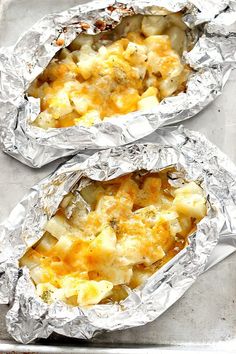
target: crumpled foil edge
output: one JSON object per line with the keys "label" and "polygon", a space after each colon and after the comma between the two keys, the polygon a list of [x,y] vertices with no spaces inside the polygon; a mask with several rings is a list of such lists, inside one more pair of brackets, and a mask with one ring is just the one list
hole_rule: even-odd
{"label": "crumpled foil edge", "polygon": [[[6,303],[10,302],[12,306],[6,317],[8,331],[19,342],[27,343],[37,338],[46,338],[53,332],[76,338],[89,339],[104,330],[109,331],[143,325],[155,319],[176,301],[192,285],[195,280],[204,270],[208,259],[221,237],[235,240],[236,232],[236,168],[230,160],[203,136],[199,133],[175,127],[166,127],[159,130],[141,143],[132,144],[127,147],[118,147],[108,150],[100,151],[90,156],[78,154],[66,163],[62,165],[53,173],[32,188],[30,193],[14,208],[9,218],[0,227],[1,250],[0,257],[0,301]],[[59,301],[50,305],[46,304],[36,295],[34,286],[30,279],[27,268],[19,269],[18,260],[27,248],[37,241],[43,234],[43,225],[55,212],[64,195],[84,176],[97,180],[107,180],[132,171],[143,169],[150,171],[157,171],[173,164],[179,171],[185,171],[185,178],[191,180],[197,180],[204,189],[208,203],[208,215],[197,225],[197,230],[189,239],[189,245],[170,261],[154,274],[140,287],[130,292],[129,296],[118,304],[97,305],[90,308],[71,307]]]}
{"label": "crumpled foil edge", "polygon": [[[34,167],[40,167],[58,158],[70,155],[84,149],[98,149],[123,145],[134,141],[150,134],[159,127],[179,122],[192,117],[204,108],[220,94],[231,70],[235,66],[236,58],[236,1],[225,0],[218,2],[193,0],[189,1],[183,0],[175,2],[168,0],[140,0],[135,2],[124,0],[119,2],[107,0],[88,2],[60,13],[46,16],[21,37],[14,47],[0,49],[0,80],[2,89],[0,95],[0,121],[2,146],[4,151],[24,163]],[[185,59],[196,71],[189,79],[186,92],[163,100],[157,108],[148,112],[133,112],[123,116],[115,117],[89,128],[76,126],[68,128],[44,130],[30,125],[27,117],[36,117],[39,112],[39,101],[32,98],[26,99],[24,93],[32,81],[47,65],[56,52],[62,47],[55,44],[57,38],[63,39],[65,47],[83,30],[84,21],[91,26],[86,31],[91,34],[101,31],[95,26],[97,19],[101,19],[112,25],[119,23],[123,16],[139,13],[144,14],[156,14],[156,6],[163,7],[170,11],[174,12],[186,9],[184,19],[190,28],[202,27],[203,33],[192,50],[185,54]]]}

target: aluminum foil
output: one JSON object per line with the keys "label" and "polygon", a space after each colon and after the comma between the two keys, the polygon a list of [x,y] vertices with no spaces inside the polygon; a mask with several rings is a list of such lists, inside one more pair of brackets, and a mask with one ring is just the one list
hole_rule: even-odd
{"label": "aluminum foil", "polygon": [[[210,266],[223,258],[236,247],[236,168],[224,154],[199,133],[173,127],[164,127],[141,143],[132,144],[127,147],[117,147],[88,156],[79,154],[61,166],[57,170],[31,189],[30,193],[15,207],[7,220],[1,225],[0,232],[1,245],[0,256],[0,299],[2,303],[10,303],[11,307],[6,318],[8,332],[19,342],[27,343],[37,338],[45,338],[54,332],[74,338],[89,339],[103,331],[119,330],[142,325],[154,320],[182,296],[204,270],[210,256],[211,260]],[[19,269],[18,260],[28,248],[42,236],[44,224],[55,212],[64,195],[75,187],[79,189],[81,178],[85,177],[101,181],[111,179],[136,170],[158,171],[169,166],[175,166],[187,180],[195,180],[203,187],[207,201],[207,214],[197,226],[196,232],[189,237],[189,245],[153,275],[141,286],[129,292],[128,297],[119,303],[96,305],[90,308],[72,307],[58,301],[50,305],[46,304],[37,296],[27,268]],[[213,252],[218,242],[220,249],[218,255]]]}
{"label": "aluminum foil", "polygon": [[[86,148],[97,149],[123,145],[137,140],[152,133],[159,127],[181,121],[191,117],[200,111],[220,94],[233,66],[236,61],[236,1],[226,0],[217,1],[207,0],[141,0],[135,1],[121,0],[117,2],[113,0],[100,0],[79,5],[64,12],[47,16],[37,23],[19,39],[15,46],[10,48],[1,48],[0,53],[0,125],[2,146],[4,151],[24,163],[34,167],[39,167],[63,156],[68,156]],[[66,47],[79,33],[84,32],[95,34],[107,28],[115,27],[123,17],[138,13],[143,14],[157,14],[165,12],[164,8],[172,12],[183,10],[185,23],[200,35],[193,49],[185,55],[185,59],[195,71],[188,81],[187,92],[163,100],[157,108],[149,112],[134,112],[123,116],[115,117],[89,128],[78,126],[66,128],[44,130],[30,125],[30,120],[39,114],[39,99],[25,97],[25,93],[32,81],[43,71],[57,51],[63,48],[56,43],[63,42]]]}

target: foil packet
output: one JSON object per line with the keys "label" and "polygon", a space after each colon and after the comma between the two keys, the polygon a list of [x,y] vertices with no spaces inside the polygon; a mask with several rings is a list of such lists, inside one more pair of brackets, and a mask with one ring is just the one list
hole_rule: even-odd
{"label": "foil packet", "polygon": [[[144,141],[124,147],[118,147],[98,152],[89,156],[78,154],[62,165],[53,173],[32,188],[30,192],[13,210],[9,217],[0,227],[1,248],[0,253],[0,302],[12,305],[6,316],[7,330],[19,342],[28,343],[38,338],[46,338],[53,332],[75,338],[88,339],[103,331],[119,330],[146,324],[159,316],[181,297],[203,271],[235,250],[236,226],[236,168],[228,158],[215,146],[199,133],[175,127],[164,127]],[[158,171],[173,165],[178,172],[178,178],[197,181],[204,189],[207,202],[207,214],[197,226],[196,232],[189,236],[189,244],[173,258],[136,289],[130,290],[127,298],[118,303],[99,304],[88,308],[70,306],[60,301],[48,305],[37,296],[27,268],[19,268],[18,259],[42,236],[44,224],[56,211],[63,197],[73,188],[80,188],[84,177],[100,181],[108,180],[137,170]]]}
{"label": "foil packet", "polygon": [[[111,0],[102,0],[84,3],[61,13],[46,16],[21,37],[14,47],[0,49],[0,82],[1,86],[0,99],[0,122],[2,146],[4,151],[27,165],[34,167],[40,167],[58,158],[74,154],[84,149],[99,149],[122,145],[133,142],[152,133],[159,127],[182,121],[193,116],[204,108],[221,93],[224,86],[236,61],[236,2],[228,0],[218,1],[181,0],[176,1],[162,0],[141,0],[134,2],[126,0],[117,1]],[[184,11],[183,20],[197,34],[198,38],[192,50],[184,55],[186,61],[194,70],[187,83],[187,88],[186,92],[164,99],[157,108],[150,111],[138,111],[104,121],[91,127],[74,126],[67,128],[52,128],[45,130],[31,125],[29,120],[36,118],[40,111],[39,99],[28,97],[24,94],[32,82],[44,69],[53,57],[61,48],[69,45],[79,33],[94,34],[116,26],[123,17],[135,14],[163,14],[166,10],[172,12]]]}

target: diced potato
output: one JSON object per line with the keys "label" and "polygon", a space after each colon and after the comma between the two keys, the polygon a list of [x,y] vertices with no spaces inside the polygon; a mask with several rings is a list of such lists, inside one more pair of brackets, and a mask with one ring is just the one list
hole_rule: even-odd
{"label": "diced potato", "polygon": [[144,63],[147,59],[147,48],[143,45],[141,45],[131,42],[130,41],[126,49],[123,54],[124,58],[131,63],[136,64],[140,64]]}
{"label": "diced potato", "polygon": [[71,201],[74,197],[75,196],[71,193],[70,193],[65,196],[60,204],[60,207],[64,209],[69,205]]}
{"label": "diced potato", "polygon": [[20,266],[27,266],[30,270],[40,264],[40,254],[36,251],[32,249],[29,249],[24,255],[21,259],[20,262]]}
{"label": "diced potato", "polygon": [[192,181],[192,182],[187,183],[185,184],[181,187],[174,190],[174,195],[176,196],[186,194],[198,194],[202,196],[204,195],[202,188],[199,185]]}
{"label": "diced potato", "polygon": [[36,119],[33,123],[34,125],[39,127],[42,128],[46,129],[51,128],[55,128],[56,126],[56,122],[53,118],[51,114],[46,111],[44,111],[39,114]]}
{"label": "diced potato", "polygon": [[27,93],[28,93],[29,96],[34,96],[32,97],[44,99],[45,96],[50,88],[49,84],[46,82],[39,86],[38,80],[36,79],[29,88]]}
{"label": "diced potato", "polygon": [[82,115],[86,113],[88,109],[91,105],[91,101],[88,97],[77,94],[73,94],[71,97],[71,101],[73,102],[75,109],[78,113]]}
{"label": "diced potato", "polygon": [[170,25],[174,25],[178,27],[182,30],[183,30],[183,31],[187,29],[187,27],[185,23],[184,23],[182,19],[182,15],[178,13],[174,13],[172,14],[168,14],[167,19],[170,24]]}
{"label": "diced potato", "polygon": [[88,127],[101,122],[100,115],[99,111],[95,110],[90,110],[92,111],[89,111],[85,114],[80,117],[81,118],[75,119],[76,125],[81,125],[86,126]]}
{"label": "diced potato", "polygon": [[71,112],[72,112],[73,109],[71,105],[70,100],[67,93],[63,90],[59,91],[49,100],[49,108],[53,115],[58,118]]}
{"label": "diced potato", "polygon": [[141,98],[145,98],[147,97],[154,96],[156,97],[158,93],[158,91],[156,87],[150,86],[152,87],[150,87],[142,94]]}
{"label": "diced potato", "polygon": [[[112,66],[112,62],[117,59],[118,61],[118,56],[119,56],[123,53],[124,49],[124,41],[122,40],[118,40],[107,47],[107,52],[108,58],[107,56],[108,62],[108,64],[111,68]],[[126,39],[126,41],[128,45],[128,41]]]}
{"label": "diced potato", "polygon": [[154,35],[147,37],[144,42],[146,43],[144,44],[148,47],[149,51],[152,51],[157,55],[155,56],[156,60],[160,59],[158,54],[162,54],[161,56],[162,58],[164,53],[168,54],[171,50],[170,39],[168,35]]}
{"label": "diced potato", "polygon": [[172,48],[180,55],[182,55],[183,52],[186,48],[186,37],[185,32],[178,27],[176,26],[172,26],[174,27],[170,27],[166,32],[166,34],[170,37],[171,43]]}
{"label": "diced potato", "polygon": [[78,294],[78,289],[80,285],[84,280],[79,279],[72,276],[65,276],[61,281],[61,286],[64,290],[64,294],[66,298],[67,298],[71,297],[75,295],[77,296]]}
{"label": "diced potato", "polygon": [[95,250],[97,251],[100,247],[100,251],[107,253],[111,253],[115,251],[116,243],[116,235],[114,231],[111,226],[107,225],[105,225],[103,229],[99,234],[90,244],[89,251],[91,247],[92,252],[94,250]]}
{"label": "diced potato", "polygon": [[30,276],[35,283],[36,284],[44,282],[48,282],[50,280],[50,276],[48,276],[47,271],[46,273],[45,269],[40,266],[36,266],[30,270]]}
{"label": "diced potato", "polygon": [[104,264],[104,258],[107,265],[111,263],[113,260],[115,256],[116,246],[116,235],[113,229],[108,225],[106,225],[96,238],[91,242],[88,248],[88,254],[87,258],[88,266],[90,270],[94,270],[99,269],[99,266]]}
{"label": "diced potato", "polygon": [[[157,57],[156,53],[153,51],[149,51],[148,56],[148,61],[149,77],[147,81],[147,85],[152,86],[157,86],[158,84],[158,79],[160,80],[162,77],[160,72],[161,58]],[[152,73],[156,74],[158,75],[153,76],[152,77]],[[154,81],[151,81],[152,80]]]}
{"label": "diced potato", "polygon": [[38,296],[42,297],[43,301],[50,304],[52,301],[52,294],[58,289],[52,285],[52,284],[48,282],[49,283],[41,283],[37,284],[36,288],[36,292]]}
{"label": "diced potato", "polygon": [[134,269],[132,278],[130,282],[130,284],[131,288],[135,288],[139,286],[145,282],[152,274],[151,270],[143,269]]}
{"label": "diced potato", "polygon": [[160,93],[162,98],[165,98],[170,96],[176,92],[178,88],[179,80],[178,76],[173,78],[168,78],[162,81],[160,85]]}
{"label": "diced potato", "polygon": [[98,51],[101,56],[106,57],[108,53],[108,51],[106,47],[105,46],[101,46]]}
{"label": "diced potato", "polygon": [[[94,305],[100,302],[118,301],[126,297],[125,292],[112,292],[113,287],[121,289],[123,285],[132,288],[139,286],[161,266],[169,260],[188,243],[187,236],[196,229],[196,223],[206,215],[206,204],[203,189],[194,182],[185,183],[180,187],[174,187],[170,182],[168,172],[170,168],[157,173],[149,174],[141,172],[133,172],[105,182],[95,182],[81,190],[81,195],[92,207],[92,211],[87,210],[88,206],[81,202],[81,198],[75,198],[72,193],[66,196],[60,206],[58,211],[45,226],[46,234],[21,258],[20,265],[29,267],[31,277],[36,285],[36,291],[41,298],[48,303],[60,300],[72,306],[87,306]],[[145,93],[144,99],[152,97],[147,95],[155,93],[155,88],[150,87]],[[63,214],[61,209],[63,205],[68,218]]]}
{"label": "diced potato", "polygon": [[160,215],[160,219],[158,220],[157,221],[155,225],[152,229],[152,236],[155,241],[154,242],[160,246],[163,252],[163,259],[164,255],[164,253],[167,252],[173,247],[175,239],[170,230],[170,220],[165,220],[165,218]]}
{"label": "diced potato", "polygon": [[80,35],[76,37],[74,41],[70,44],[70,49],[73,51],[75,51],[79,49],[83,46],[85,45],[92,46],[93,42],[93,37],[90,35],[84,34],[80,34]]}
{"label": "diced potato", "polygon": [[37,89],[37,96],[41,98],[41,99],[45,99],[44,98],[47,94],[47,93],[50,89],[50,87],[48,83],[46,82],[44,83],[39,87]]}
{"label": "diced potato", "polygon": [[93,305],[99,303],[99,302],[110,294],[113,287],[113,283],[103,280],[98,282],[94,281],[89,281],[81,282],[79,286],[78,287],[78,294],[77,301],[80,306],[84,306]]}
{"label": "diced potato", "polygon": [[56,214],[56,215],[51,218],[44,227],[45,231],[47,231],[53,236],[59,240],[62,236],[72,232],[72,230],[70,226],[67,222],[64,216]]}
{"label": "diced potato", "polygon": [[156,200],[156,198],[158,198],[160,192],[161,186],[161,179],[156,177],[149,177],[149,176],[145,178],[144,184],[142,190],[143,188],[144,193],[145,193],[150,196],[151,200]]}
{"label": "diced potato", "polygon": [[165,29],[168,25],[168,23],[165,16],[154,16],[150,15],[148,16],[144,16],[142,22],[142,30],[143,34],[147,37],[154,35],[162,35]]}
{"label": "diced potato", "polygon": [[154,221],[155,221],[159,214],[159,209],[155,206],[151,204],[152,205],[150,205],[138,209],[134,212],[136,216],[137,215],[141,216],[143,221],[145,221],[151,219]]}
{"label": "diced potato", "polygon": [[178,213],[175,211],[170,210],[166,210],[166,211],[159,212],[157,213],[155,219],[153,216],[153,221],[156,222],[157,226],[160,223],[166,222],[168,225],[168,227],[171,237],[173,237],[182,230],[181,226],[178,220]]}
{"label": "diced potato", "polygon": [[182,228],[180,223],[179,222],[177,218],[173,219],[169,221],[169,225],[170,233],[172,237],[173,237],[177,236],[175,235],[182,232]]}
{"label": "diced potato", "polygon": [[173,204],[178,212],[179,212],[187,216],[194,217],[198,219],[202,219],[206,214],[206,206],[205,199],[203,195],[203,190],[194,182],[189,182],[191,183],[186,184],[181,188],[175,190],[174,195],[175,193],[175,198],[173,202]]}
{"label": "diced potato", "polygon": [[172,197],[168,196],[162,194],[160,197],[160,200],[159,207],[163,209],[164,210],[170,208],[171,208],[173,199]]}
{"label": "diced potato", "polygon": [[139,190],[138,186],[136,182],[130,178],[126,180],[124,180],[124,181],[120,186],[118,190],[117,195],[123,195],[128,194],[134,202],[136,198],[139,191]]}
{"label": "diced potato", "polygon": [[59,55],[59,59],[61,60],[66,59],[71,57],[71,52],[66,48],[64,48],[60,51]]}
{"label": "diced potato", "polygon": [[69,97],[70,99],[72,94],[73,96],[75,92],[80,92],[81,88],[81,85],[79,81],[73,80],[68,80],[68,81],[64,83],[64,88],[67,93],[68,93]]}
{"label": "diced potato", "polygon": [[[183,66],[180,61],[177,55],[173,55],[170,57],[165,57],[165,58],[161,60],[159,68],[159,70],[163,78],[166,79],[166,78],[171,79],[175,78],[179,76],[183,70]],[[160,83],[162,84],[165,80],[164,80]]]}
{"label": "diced potato", "polygon": [[134,203],[130,196],[127,194],[121,194],[116,198],[112,196],[105,196],[101,197],[98,203],[96,208],[96,212],[100,213],[104,220],[107,220],[118,219],[126,217],[131,214],[131,211],[133,207],[133,203]]}
{"label": "diced potato", "polygon": [[70,237],[66,235],[61,235],[60,239],[59,239],[55,245],[51,250],[51,255],[59,257],[60,260],[64,260],[69,254],[74,242],[73,238]]}
{"label": "diced potato", "polygon": [[64,128],[70,127],[75,125],[75,120],[78,119],[79,115],[76,111],[72,111],[72,112],[66,115],[60,117],[57,121],[57,127]]}
{"label": "diced potato", "polygon": [[160,178],[152,177],[147,177],[145,180],[143,187],[140,191],[138,197],[137,195],[136,204],[140,206],[140,207],[144,207],[150,204],[154,204],[158,203],[160,196],[161,183],[161,179]]}
{"label": "diced potato", "polygon": [[121,285],[116,285],[118,286],[114,286],[112,290],[111,295],[108,296],[109,301],[111,301],[117,303],[118,303],[123,300],[128,296],[128,292],[125,286]]}
{"label": "diced potato", "polygon": [[[173,14],[160,8],[152,8],[153,15],[138,15],[125,17],[114,30],[102,32],[95,35],[80,34],[69,46],[59,51],[41,75],[30,86],[28,93],[41,100],[41,114],[33,124],[45,129],[54,128],[66,128],[72,126],[79,126],[90,127],[103,121],[108,121],[110,117],[129,113],[138,110],[146,110],[156,107],[160,100],[185,90],[185,84],[190,73],[182,63],[181,56],[184,49],[189,47],[185,31],[187,27],[182,21],[182,13]],[[151,86],[159,92],[153,94],[143,92]]]}
{"label": "diced potato", "polygon": [[117,201],[115,197],[113,196],[107,196],[105,195],[100,197],[96,207],[96,210],[98,213],[105,214],[109,213],[109,209],[110,209],[116,206]]}
{"label": "diced potato", "polygon": [[118,285],[127,284],[130,282],[133,273],[132,268],[133,267],[122,267],[117,264],[116,265],[106,266],[100,266],[98,270],[100,279],[104,279],[113,283],[114,286]]}
{"label": "diced potato", "polygon": [[98,200],[104,193],[104,189],[101,185],[93,183],[90,184],[90,185],[84,188],[80,191],[80,193],[83,199],[93,208],[94,208]]}
{"label": "diced potato", "polygon": [[63,288],[59,288],[55,290],[51,295],[51,302],[61,301],[66,302],[67,302],[67,299],[65,293],[65,289]]}
{"label": "diced potato", "polygon": [[42,238],[40,240],[35,248],[36,251],[42,254],[44,254],[51,250],[52,247],[56,244],[58,240],[47,232],[46,232]]}
{"label": "diced potato", "polygon": [[179,234],[184,237],[186,237],[189,233],[191,230],[193,226],[192,224],[191,217],[188,217],[184,215],[182,215],[178,217],[179,221],[179,222],[181,226],[181,231],[179,231]]}
{"label": "diced potato", "polygon": [[130,32],[138,32],[141,28],[142,16],[140,15],[136,15],[129,17],[131,16],[125,17],[123,18],[121,24],[116,27],[115,32],[116,34],[125,36]]}
{"label": "diced potato", "polygon": [[87,45],[84,45],[80,51],[79,56],[79,61],[77,64],[78,68],[80,73],[84,79],[85,80],[87,80],[92,76],[95,65],[96,65],[97,59],[95,54],[91,47]]}
{"label": "diced potato", "polygon": [[159,105],[159,102],[156,96],[150,96],[145,98],[144,98],[139,101],[138,104],[138,109],[141,110],[147,110],[155,108]]}
{"label": "diced potato", "polygon": [[140,98],[139,94],[138,94],[137,90],[133,89],[128,89],[123,92],[119,94],[119,93],[112,94],[111,97],[110,97],[119,112],[124,114],[135,110],[137,109],[137,105]]}
{"label": "diced potato", "polygon": [[161,259],[165,256],[165,253],[161,246],[154,245],[153,240],[149,235],[145,240],[140,237],[138,237],[135,234],[131,235],[123,236],[117,243],[117,247],[118,257],[119,263],[123,266],[128,266],[136,264],[141,264],[150,265]]}
{"label": "diced potato", "polygon": [[28,95],[36,98],[40,96],[38,96],[39,90],[38,85],[38,81],[37,79],[33,81],[33,82],[28,89],[27,93]]}
{"label": "diced potato", "polygon": [[69,80],[76,77],[76,72],[75,72],[77,68],[75,64],[72,59],[72,56],[71,56],[58,62],[58,60],[57,59],[53,59],[43,73],[41,74],[40,79],[42,81],[47,81],[53,85],[50,87],[56,87],[54,86],[60,83],[56,81],[60,76],[61,83],[62,85],[62,79],[66,79]]}
{"label": "diced potato", "polygon": [[205,199],[204,197],[198,194],[186,194],[180,195],[180,194],[175,197],[173,203],[177,211],[187,216],[189,216],[194,217],[198,219],[202,219],[206,214],[206,210]]}
{"label": "diced potato", "polygon": [[88,80],[92,75],[93,70],[95,63],[95,59],[90,57],[88,54],[85,58],[85,55],[82,60],[81,59],[78,65],[79,71],[81,74],[84,80]]}
{"label": "diced potato", "polygon": [[143,35],[141,33],[137,32],[129,32],[127,35],[127,37],[128,41],[133,42],[137,44],[143,45]]}
{"label": "diced potato", "polygon": [[[83,226],[83,220],[84,221],[85,221],[88,215],[88,210],[83,201],[79,202],[81,201],[77,202],[73,208],[72,214],[70,218],[70,224],[81,229],[81,223]],[[82,229],[83,227],[82,225]]]}
{"label": "diced potato", "polygon": [[146,83],[147,87],[155,85],[159,85],[159,81],[156,75],[152,73],[149,73],[149,76],[147,80],[146,79]]}

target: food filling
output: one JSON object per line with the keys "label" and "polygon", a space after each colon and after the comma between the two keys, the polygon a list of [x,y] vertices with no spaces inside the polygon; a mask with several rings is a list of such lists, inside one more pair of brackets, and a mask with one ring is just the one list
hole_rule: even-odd
{"label": "food filling", "polygon": [[164,16],[153,15],[147,16],[138,15],[127,17],[113,30],[94,35],[80,34],[68,47],[61,50],[53,59],[41,75],[33,82],[28,90],[28,95],[39,98],[41,103],[41,112],[32,124],[45,129],[67,127],[76,125],[91,126],[113,116],[122,115],[134,111],[155,109],[163,99],[185,90],[186,82],[190,72],[189,68],[182,60],[182,54],[184,50],[188,50],[186,35],[186,26],[182,21],[181,14],[177,13]]}
{"label": "food filling", "polygon": [[28,267],[38,295],[46,302],[51,303],[59,299],[72,306],[87,306],[102,303],[119,301],[127,297],[127,288],[134,289],[144,282],[156,271],[172,258],[187,245],[189,235],[195,231],[196,225],[206,214],[206,201],[202,188],[193,181],[189,182],[183,181],[177,186],[172,181],[176,176],[176,171],[169,169],[156,173],[135,172],[109,181],[99,182],[87,181],[87,185],[80,192],[76,189],[64,197],[55,215],[46,223],[44,235],[36,244],[27,251],[20,261],[20,265]]}

